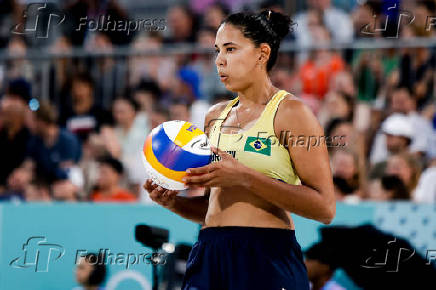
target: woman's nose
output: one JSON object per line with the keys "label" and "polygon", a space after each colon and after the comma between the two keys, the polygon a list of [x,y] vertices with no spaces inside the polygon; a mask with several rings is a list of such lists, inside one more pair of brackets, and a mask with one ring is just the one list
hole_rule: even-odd
{"label": "woman's nose", "polygon": [[215,63],[217,67],[220,67],[225,65],[225,61],[224,57],[220,54],[218,54],[215,60]]}

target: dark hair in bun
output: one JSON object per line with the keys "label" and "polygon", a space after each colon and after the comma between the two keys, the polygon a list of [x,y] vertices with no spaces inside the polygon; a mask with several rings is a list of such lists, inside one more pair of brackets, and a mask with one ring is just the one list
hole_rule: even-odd
{"label": "dark hair in bun", "polygon": [[244,36],[252,40],[257,48],[262,43],[268,43],[271,48],[271,52],[270,57],[267,63],[267,71],[270,71],[277,59],[280,43],[285,36],[289,33],[291,24],[293,23],[289,16],[270,10],[264,10],[259,13],[247,12],[241,12],[232,14],[223,20],[222,24],[228,23],[240,28]]}

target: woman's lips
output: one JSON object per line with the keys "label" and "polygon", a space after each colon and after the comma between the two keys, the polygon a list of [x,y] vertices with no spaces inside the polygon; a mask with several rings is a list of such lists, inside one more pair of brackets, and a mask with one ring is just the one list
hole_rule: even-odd
{"label": "woman's lips", "polygon": [[228,76],[224,75],[220,75],[220,79],[222,83],[223,82],[227,80],[228,78]]}

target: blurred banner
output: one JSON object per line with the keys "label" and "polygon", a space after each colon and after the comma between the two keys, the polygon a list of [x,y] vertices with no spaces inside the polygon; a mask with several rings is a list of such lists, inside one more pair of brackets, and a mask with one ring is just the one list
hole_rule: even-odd
{"label": "blurred banner", "polygon": [[[165,228],[170,231],[170,242],[176,244],[182,243],[189,244],[195,243],[200,226],[183,219],[163,208],[151,205],[130,205],[108,204],[98,205],[86,203],[82,204],[0,204],[0,289],[74,289],[78,287],[74,274],[76,260],[82,255],[93,252],[105,254],[108,272],[105,289],[151,289],[151,266],[146,258],[150,256],[151,249],[142,247],[134,238],[134,229],[137,224],[145,224]],[[360,203],[356,205],[338,203],[336,217],[332,225],[358,225],[370,223],[385,231],[406,239],[425,257],[428,250],[436,250],[436,206],[432,205],[396,202],[398,203]],[[294,215],[297,239],[304,250],[318,240],[320,223]]]}

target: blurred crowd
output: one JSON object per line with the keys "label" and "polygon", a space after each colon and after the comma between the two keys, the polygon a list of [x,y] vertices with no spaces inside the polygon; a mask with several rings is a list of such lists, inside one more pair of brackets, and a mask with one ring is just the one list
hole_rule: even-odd
{"label": "blurred crowd", "polygon": [[[188,43],[213,50],[216,30],[224,17],[250,1],[234,1],[193,0],[183,5],[172,5],[165,11],[165,29],[151,29],[127,35],[125,31],[77,29],[82,17],[95,18],[102,14],[121,21],[132,19],[122,3],[130,1],[66,1],[50,6],[53,11],[61,11],[67,16],[53,38],[36,41],[32,35],[11,33],[11,24],[23,22],[22,14],[26,7],[21,1],[3,0],[0,6],[0,47],[5,58],[0,58],[0,201],[38,201],[151,202],[142,186],[147,177],[141,160],[141,150],[146,137],[152,128],[167,120],[186,120],[203,128],[205,114],[212,104],[234,97],[218,79],[213,53],[143,54],[125,57],[111,56],[111,52],[118,47],[158,50],[168,46]],[[247,9],[270,9],[290,14],[295,24],[285,42],[300,46],[325,45],[325,48],[281,52],[276,65],[270,73],[274,85],[297,96],[311,108],[325,129],[325,136],[340,136],[339,141],[329,147],[337,201],[356,202],[363,200],[408,200],[420,202],[436,202],[436,104],[435,87],[436,51],[434,46],[419,46],[406,48],[333,50],[327,47],[334,43],[352,43],[357,40],[375,41],[384,38],[404,40],[411,39],[436,39],[436,27],[428,27],[430,16],[436,17],[436,1],[357,1],[353,7],[345,1],[309,0],[303,9],[290,13],[280,1],[261,2]],[[37,48],[56,53],[69,53],[78,47],[91,52],[104,52],[109,54],[99,57],[55,57],[42,63],[26,57],[27,51]],[[397,21],[401,13],[414,16],[414,20]],[[200,190],[186,190],[182,194],[197,195]]]}

